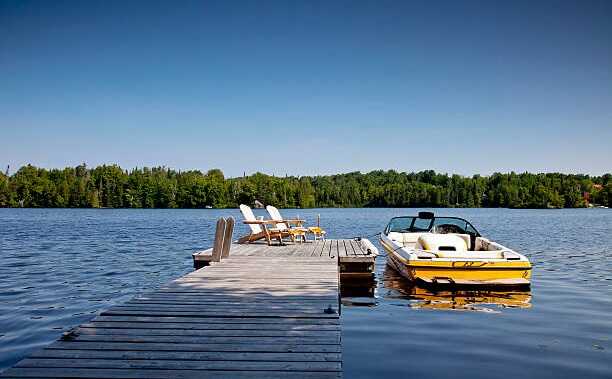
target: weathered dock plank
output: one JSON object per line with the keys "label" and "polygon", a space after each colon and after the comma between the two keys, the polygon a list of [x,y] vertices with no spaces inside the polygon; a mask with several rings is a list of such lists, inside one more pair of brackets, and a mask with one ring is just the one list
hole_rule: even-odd
{"label": "weathered dock plank", "polygon": [[339,325],[339,321],[335,319],[266,319],[240,318],[205,317],[185,317],[167,316],[163,317],[147,316],[104,316],[102,315],[95,318],[93,322],[101,321],[104,322],[144,322],[167,323],[177,323],[188,324],[196,326],[204,323],[209,325],[216,324],[248,324],[254,323],[261,324],[284,324],[288,325],[301,324],[316,324]]}
{"label": "weathered dock plank", "polygon": [[78,350],[102,350],[125,351],[163,351],[186,352],[247,352],[302,353],[341,353],[341,347],[337,344],[320,344],[322,345],[310,344],[246,344],[227,343],[219,344],[190,344],[186,343],[178,344],[154,343],[145,344],[139,343],[99,342],[79,342],[78,340],[69,342],[59,341],[49,346],[45,349]]}
{"label": "weathered dock plank", "polygon": [[231,361],[303,362],[341,362],[341,353],[308,353],[302,352],[296,353],[282,352],[284,353],[266,352],[209,352],[187,351],[147,351],[105,350],[73,350],[47,349],[36,352],[30,356],[30,358],[83,359],[129,359],[152,360],[186,360],[209,361],[220,361],[224,362]]}
{"label": "weathered dock plank", "polygon": [[298,372],[294,370],[280,371],[281,370],[245,371],[223,370],[214,371],[206,370],[193,370],[149,369],[112,369],[78,368],[69,367],[63,368],[54,368],[21,367],[8,369],[5,373],[6,377],[35,379],[36,378],[78,378],[99,379],[104,378],[112,379],[116,378],[135,379],[140,379],[144,378],[153,379],[164,379],[168,378],[185,379],[205,379],[234,378],[238,379],[251,378],[284,379],[300,377],[298,378],[341,378],[341,372],[305,371]]}

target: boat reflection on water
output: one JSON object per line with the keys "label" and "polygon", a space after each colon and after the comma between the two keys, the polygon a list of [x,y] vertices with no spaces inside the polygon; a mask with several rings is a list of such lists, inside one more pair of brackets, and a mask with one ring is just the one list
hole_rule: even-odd
{"label": "boat reflection on water", "polygon": [[531,308],[531,291],[527,289],[517,289],[471,288],[451,289],[437,288],[411,283],[390,267],[386,266],[383,275],[383,285],[378,290],[377,295],[386,299],[404,299],[409,301],[408,307],[422,309],[461,310],[492,311],[496,308]]}
{"label": "boat reflection on water", "polygon": [[460,310],[493,312],[499,308],[531,308],[531,293],[530,289],[488,288],[483,287],[451,289],[426,286],[410,282],[389,266],[385,266],[383,274],[378,275],[379,280],[361,281],[342,281],[341,289],[342,301],[342,306],[358,306],[375,307],[382,301],[388,300],[397,301],[405,300],[408,307],[416,309]]}

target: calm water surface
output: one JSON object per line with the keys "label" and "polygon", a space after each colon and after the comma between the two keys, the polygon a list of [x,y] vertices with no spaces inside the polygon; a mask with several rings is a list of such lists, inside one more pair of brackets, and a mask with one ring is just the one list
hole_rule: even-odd
{"label": "calm water surface", "polygon": [[[527,255],[535,266],[531,291],[515,292],[435,292],[412,286],[386,266],[384,255],[377,262],[378,281],[372,297],[344,297],[342,313],[345,378],[390,377],[441,377],[500,378],[513,375],[542,378],[612,378],[612,211],[604,209],[553,210],[445,209],[435,211],[440,215],[453,215],[470,219],[482,234]],[[231,214],[240,221],[239,212],[231,210],[102,210],[0,209],[0,370],[11,365],[32,351],[54,341],[62,331],[91,319],[99,311],[126,300],[138,292],[151,289],[192,270],[191,252],[210,246],[215,217]],[[318,209],[312,210],[284,210],[285,217],[299,216],[313,222],[318,213],[331,238],[365,236],[380,232],[392,216],[416,214],[416,209]],[[246,232],[244,225],[238,225],[238,232]]]}

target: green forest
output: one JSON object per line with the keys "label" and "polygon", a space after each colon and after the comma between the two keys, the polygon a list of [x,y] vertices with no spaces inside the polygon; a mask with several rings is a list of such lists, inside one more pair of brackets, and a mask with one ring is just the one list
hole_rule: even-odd
{"label": "green forest", "polygon": [[258,173],[237,178],[226,178],[220,169],[180,171],[162,167],[125,170],[116,165],[103,165],[91,169],[83,164],[76,167],[50,170],[27,165],[11,175],[0,173],[0,207],[73,207],[96,208],[216,208],[237,207],[240,203],[251,204],[257,201],[282,207],[484,207],[535,208],[566,208],[585,207],[591,204],[612,206],[612,182],[610,173],[600,176],[553,173],[538,174],[526,173],[495,173],[489,176],[474,175],[470,177],[437,173],[430,170],[413,173],[380,170],[367,173],[353,172],[344,174],[320,176],[278,177]]}

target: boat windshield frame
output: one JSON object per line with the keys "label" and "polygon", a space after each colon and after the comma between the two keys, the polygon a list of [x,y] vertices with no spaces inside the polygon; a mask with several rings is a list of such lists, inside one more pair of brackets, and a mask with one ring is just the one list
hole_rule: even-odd
{"label": "boat windshield frame", "polygon": [[[392,218],[389,222],[384,231],[384,234],[387,235],[391,232],[406,233],[416,233],[431,232],[432,227],[450,223],[436,223],[436,220],[450,220],[455,221],[455,223],[451,222],[450,225],[457,225],[456,222],[465,223],[464,232],[463,234],[468,234],[479,238],[481,235],[475,227],[468,221],[460,217],[446,216],[436,216],[429,218],[424,218],[417,216],[398,216]],[[406,224],[410,224],[406,228],[391,230],[393,222],[398,219],[412,219]],[[426,227],[422,227],[414,224],[418,222],[416,221],[428,223]]]}

